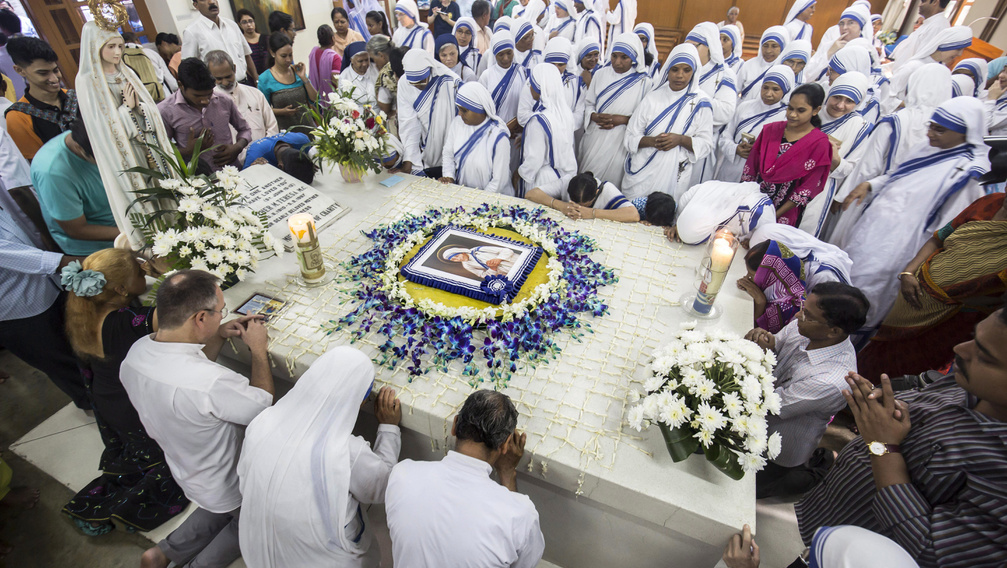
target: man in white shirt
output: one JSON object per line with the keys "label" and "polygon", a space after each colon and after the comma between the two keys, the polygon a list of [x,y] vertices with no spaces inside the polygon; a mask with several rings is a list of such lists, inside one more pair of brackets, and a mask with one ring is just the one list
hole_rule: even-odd
{"label": "man in white shirt", "polygon": [[246,83],[246,74],[251,79],[247,82],[254,86],[258,79],[256,68],[251,58],[251,50],[239,26],[232,20],[219,17],[218,0],[193,0],[193,6],[200,12],[201,17],[195,19],[183,32],[181,59],[196,57],[203,60],[208,52],[219,49],[227,52],[235,64],[235,73],[238,81]]}
{"label": "man in white shirt", "polygon": [[864,325],[870,304],[860,289],[837,282],[824,282],[814,287],[794,320],[775,335],[761,328],[752,329],[745,337],[761,347],[775,351],[778,362],[774,370],[776,392],[782,399],[780,414],[767,416],[769,433],[780,433],[782,440],[781,453],[757,474],[757,498],[804,493],[824,477],[833,458],[816,449],[832,417],[847,405],[842,391],[849,388],[845,377],[857,369],[856,351],[848,336]]}
{"label": "man in white shirt", "polygon": [[[534,568],[542,557],[544,543],[535,506],[527,496],[517,493],[516,468],[523,454],[526,436],[515,431],[518,413],[509,397],[496,391],[480,390],[471,394],[455,418],[452,433],[457,439],[454,451],[438,462],[420,462],[406,460],[396,465],[389,478],[385,496],[387,520],[393,547],[393,558],[396,568],[478,566],[484,568],[502,567]],[[489,477],[495,468],[500,480],[499,485]]]}
{"label": "man in white shirt", "polygon": [[[245,427],[273,402],[274,387],[267,356],[267,333],[258,316],[248,316],[222,324],[227,311],[216,277],[202,270],[183,270],[167,278],[157,292],[157,332],[135,342],[120,368],[120,379],[148,434],[160,445],[175,481],[198,508],[173,532],[142,555],[141,568],[166,568],[171,561],[180,566],[225,567],[239,557],[238,524],[241,496],[236,468]],[[245,377],[215,362],[225,339],[238,338],[251,349],[251,379]]]}
{"label": "man in white shirt", "polygon": [[892,53],[891,58],[895,63],[896,68],[911,59],[918,48],[943,30],[951,26],[944,14],[945,9],[951,0],[920,0],[918,9],[919,15],[925,18],[924,22],[904,40],[897,45]]}
{"label": "man in white shirt", "polygon": [[[251,131],[251,142],[279,133],[276,117],[264,94],[257,88],[238,83],[235,73],[235,65],[232,59],[224,50],[214,50],[207,54],[205,60],[211,74],[216,82],[216,90],[222,95],[228,96],[232,99]],[[247,150],[247,146],[239,155],[238,159],[240,163],[244,163]],[[232,135],[237,140],[237,131],[231,126]]]}

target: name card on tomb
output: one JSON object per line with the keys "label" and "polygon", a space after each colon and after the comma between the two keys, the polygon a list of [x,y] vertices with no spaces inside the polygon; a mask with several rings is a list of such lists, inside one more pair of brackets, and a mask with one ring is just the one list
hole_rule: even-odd
{"label": "name card on tomb", "polygon": [[309,213],[314,217],[317,231],[321,232],[324,228],[349,211],[348,207],[343,206],[309,186],[271,165],[253,165],[239,173],[252,186],[245,189],[245,202],[251,208],[265,215],[271,233],[278,239],[282,239],[289,251],[293,246],[292,236],[287,226],[287,220],[292,214]]}

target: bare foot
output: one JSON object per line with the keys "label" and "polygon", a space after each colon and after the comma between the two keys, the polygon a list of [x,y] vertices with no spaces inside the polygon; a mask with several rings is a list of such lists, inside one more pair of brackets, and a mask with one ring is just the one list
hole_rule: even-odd
{"label": "bare foot", "polygon": [[12,488],[6,496],[0,502],[1,506],[20,509],[31,509],[36,505],[40,497],[40,492],[38,489],[26,487],[19,487],[17,488]]}
{"label": "bare foot", "polygon": [[163,552],[159,547],[155,546],[144,552],[141,558],[141,568],[167,568],[170,562]]}

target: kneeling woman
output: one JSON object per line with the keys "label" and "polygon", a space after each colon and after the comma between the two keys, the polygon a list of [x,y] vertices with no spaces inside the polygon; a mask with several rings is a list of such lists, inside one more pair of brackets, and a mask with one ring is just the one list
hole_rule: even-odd
{"label": "kneeling woman", "polygon": [[633,114],[624,137],[624,145],[629,154],[626,160],[622,190],[630,199],[644,195],[653,190],[660,190],[673,196],[677,201],[686,190],[692,174],[692,165],[709,154],[713,148],[712,133],[713,113],[710,99],[699,87],[700,58],[696,48],[690,44],[681,44],[672,51],[666,64],[668,82],[648,95]]}
{"label": "kneeling woman", "polygon": [[548,206],[562,212],[572,219],[606,219],[621,222],[640,222],[640,215],[636,207],[611,183],[599,181],[592,172],[584,172],[575,176],[570,182],[567,189],[568,201],[554,198],[537,188],[530,190],[527,196],[529,200]]}
{"label": "kneeling woman", "polygon": [[514,195],[509,168],[511,146],[507,126],[496,114],[492,97],[485,87],[476,82],[464,84],[456,93],[457,116],[453,118],[446,136],[442,155],[443,177],[439,180],[445,183],[455,183],[496,193]]}
{"label": "kneeling woman", "polygon": [[768,240],[753,246],[744,257],[748,274],[737,281],[737,286],[752,297],[754,304],[755,326],[776,334],[783,329],[801,309],[805,290],[804,271],[802,260],[783,244],[772,240]]}
{"label": "kneeling woman", "polygon": [[149,264],[138,263],[135,252],[118,249],[104,249],[89,255],[82,263],[74,263],[63,269],[62,280],[69,293],[67,299],[67,336],[75,352],[88,371],[85,382],[104,447],[98,466],[102,474],[75,495],[63,509],[86,534],[94,535],[103,534],[113,529],[112,517],[134,530],[150,531],[177,515],[188,505],[188,499],[172,477],[160,447],[146,432],[120,381],[119,368],[134,342],[158,330],[157,310],[153,307],[135,307],[137,298],[146,291],[145,273]]}
{"label": "kneeling woman", "polygon": [[540,104],[541,110],[534,114],[524,129],[521,164],[515,175],[517,197],[523,197],[535,187],[553,198],[561,199],[564,189],[577,172],[577,162],[573,147],[574,131],[574,121],[566,95],[566,90],[558,69],[552,65],[537,65],[532,71],[529,85],[533,98]]}
{"label": "kneeling woman", "polygon": [[822,108],[825,93],[821,86],[810,82],[793,90],[786,114],[786,121],[767,124],[755,141],[743,170],[742,181],[753,181],[759,183],[761,191],[771,198],[776,209],[777,222],[795,226],[799,225],[805,206],[824,189],[832,162],[832,148],[827,136],[818,128],[821,124],[818,114]]}

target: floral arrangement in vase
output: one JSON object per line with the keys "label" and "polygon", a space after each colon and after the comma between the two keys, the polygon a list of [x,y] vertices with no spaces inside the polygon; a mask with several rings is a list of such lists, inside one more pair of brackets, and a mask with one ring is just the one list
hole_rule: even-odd
{"label": "floral arrangement in vase", "polygon": [[382,172],[380,158],[387,153],[388,134],[385,125],[386,118],[383,112],[368,105],[361,106],[352,98],[353,88],[346,95],[333,91],[326,98],[307,108],[317,126],[311,132],[312,141],[310,146],[315,149],[314,161],[321,167],[325,162],[338,164],[345,180],[351,183],[358,182],[368,170],[378,173]]}
{"label": "floral arrangement in vase", "polygon": [[747,472],[758,471],[780,453],[782,440],[778,432],[768,436],[767,415],[780,413],[781,399],[775,392],[773,371],[776,361],[774,353],[736,335],[718,330],[702,331],[683,325],[672,342],[656,350],[651,366],[652,376],[643,382],[644,394],[631,389],[628,400],[633,403],[628,412],[629,426],[639,431],[656,424],[661,430],[673,462],[683,461],[700,449],[712,464],[733,479],[741,479]]}
{"label": "floral arrangement in vase", "polygon": [[211,175],[196,174],[202,141],[197,141],[192,157],[187,163],[176,148],[174,157],[161,152],[175,175],[170,177],[146,168],[134,168],[129,171],[143,174],[153,181],[153,185],[137,192],[139,196],[134,203],[142,206],[129,215],[152,248],[151,252],[165,261],[173,270],[190,269],[204,270],[227,282],[234,283],[256,269],[261,258],[282,255],[283,247],[268,231],[265,217],[242,203],[242,188],[248,185],[233,166],[227,166]]}

